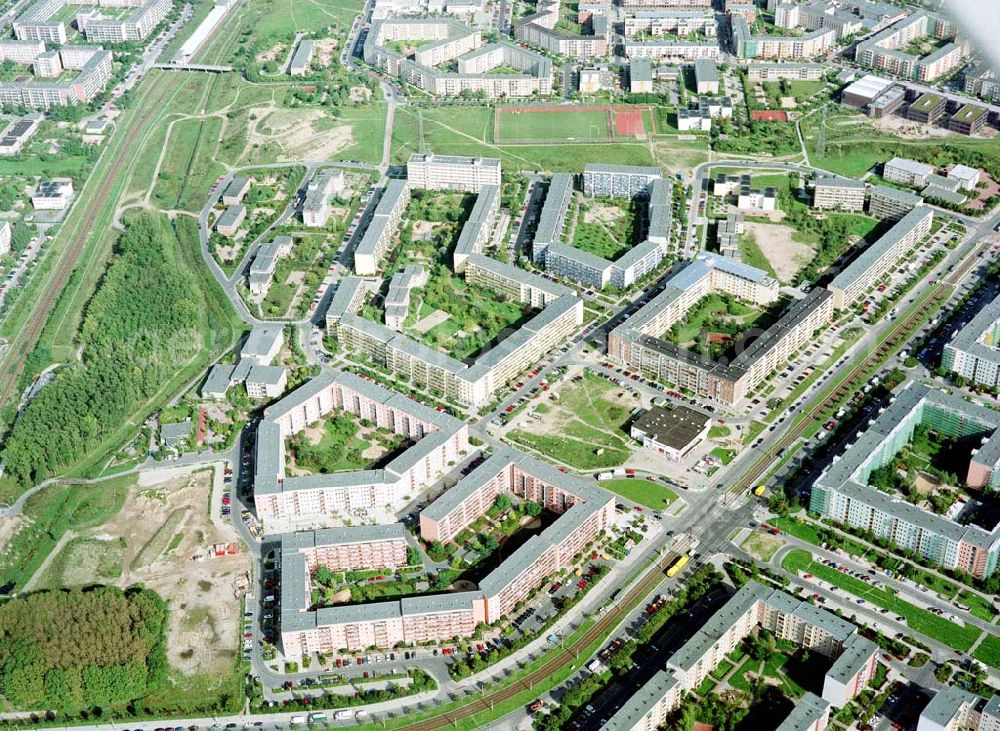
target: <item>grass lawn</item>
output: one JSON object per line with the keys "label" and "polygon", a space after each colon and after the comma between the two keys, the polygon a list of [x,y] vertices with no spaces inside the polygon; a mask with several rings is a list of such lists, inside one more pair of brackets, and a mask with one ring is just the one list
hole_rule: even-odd
{"label": "grass lawn", "polygon": [[731,434],[731,429],[728,425],[717,425],[711,426],[708,433],[708,437],[714,439],[719,439],[729,437]]}
{"label": "grass lawn", "polygon": [[760,248],[753,235],[748,233],[740,237],[739,246],[741,257],[743,262],[749,265],[767,272],[773,278],[778,279],[777,274],[770,261]]}
{"label": "grass lawn", "polygon": [[761,531],[752,531],[742,544],[742,548],[759,560],[766,562],[770,561],[773,555],[785,544],[780,538]]}
{"label": "grass lawn", "polygon": [[709,333],[716,332],[736,338],[740,332],[748,330],[765,312],[732,297],[710,294],[701,298],[687,313],[684,318],[675,323],[663,336],[677,346],[703,352],[707,351],[712,358],[721,355],[729,346],[729,341],[718,343],[709,341]]}
{"label": "grass lawn", "polygon": [[[633,246],[637,241],[639,232],[635,226],[636,222],[635,211],[631,205],[622,205],[609,201],[591,201],[580,206],[572,243],[574,247],[610,261],[615,261]],[[617,210],[619,215],[611,220],[598,220],[596,216],[589,221],[584,220],[587,210],[593,211],[599,207],[608,213]]]}
{"label": "grass lawn", "polygon": [[[802,521],[789,517],[778,517],[769,521],[770,524],[791,535],[815,545],[820,546],[823,541],[818,532],[819,527],[808,521]],[[877,550],[857,541],[841,536],[843,547],[851,556],[864,556]]]}
{"label": "grass lawn", "polygon": [[571,141],[604,141],[609,139],[608,130],[608,114],[604,111],[567,110],[536,112],[505,112],[499,114],[499,124],[500,142]]}
{"label": "grass lawn", "polygon": [[677,495],[670,489],[658,483],[642,479],[626,478],[600,481],[599,486],[632,501],[656,511],[661,511],[667,508],[677,499]]}
{"label": "grass lawn", "polygon": [[166,148],[167,153],[163,160],[153,193],[153,202],[166,209],[182,209],[194,212],[201,209],[212,181],[225,170],[212,159],[212,152],[217,144],[222,120],[216,116],[203,120],[180,120],[173,125]]}
{"label": "grass lawn", "polygon": [[709,453],[714,457],[715,457],[721,461],[723,465],[728,465],[732,460],[735,454],[731,451],[720,447],[716,447]]}
{"label": "grass lawn", "polygon": [[900,599],[893,591],[874,588],[865,582],[812,560],[811,554],[803,550],[793,550],[785,559],[782,565],[786,570],[796,572],[807,572],[877,606],[903,616],[911,630],[963,652],[968,650],[980,636],[980,630],[972,625],[961,626]]}
{"label": "grass lawn", "polygon": [[31,521],[20,529],[7,541],[0,556],[0,586],[15,588],[21,587],[34,573],[67,530],[79,530],[99,525],[109,520],[121,510],[129,488],[135,483],[136,475],[126,475],[90,485],[59,484],[50,486],[30,497],[25,504],[24,515]]}
{"label": "grass lawn", "polygon": [[1000,637],[993,634],[988,634],[983,640],[973,653],[974,658],[994,668],[1000,669]]}
{"label": "grass lawn", "polygon": [[743,443],[748,444],[752,442],[765,430],[767,425],[765,423],[757,421],[752,421],[749,425],[743,438]]}
{"label": "grass lawn", "polygon": [[967,590],[962,590],[957,597],[958,602],[970,607],[970,612],[972,615],[989,622],[993,622],[998,614],[996,606],[986,598]]}
{"label": "grass lawn", "polygon": [[523,444],[572,467],[583,470],[618,466],[624,463],[631,451],[631,443],[622,430],[630,415],[630,409],[622,404],[617,395],[623,389],[585,370],[581,380],[558,389],[559,398],[557,402],[560,414],[567,413],[571,415],[554,430],[548,430],[544,433],[533,433],[522,430],[513,430],[507,435],[511,440]]}

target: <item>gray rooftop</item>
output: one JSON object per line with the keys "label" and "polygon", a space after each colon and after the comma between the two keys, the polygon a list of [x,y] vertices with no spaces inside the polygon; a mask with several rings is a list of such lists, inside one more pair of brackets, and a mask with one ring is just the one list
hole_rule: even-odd
{"label": "gray rooftop", "polygon": [[283,339],[283,327],[278,325],[259,325],[253,327],[240,352],[241,358],[251,358],[259,361],[269,354],[276,344]]}
{"label": "gray rooftop", "polygon": [[996,346],[1000,345],[991,337],[985,337],[996,327],[1000,324],[1000,294],[995,299],[980,310],[965,327],[960,330],[952,340],[949,347],[966,352],[989,362],[1000,363],[1000,349]]}
{"label": "gray rooftop", "polygon": [[573,176],[566,173],[556,173],[552,177],[540,215],[534,238],[535,243],[548,244],[558,242],[561,238],[565,214],[572,195],[573,187]]}
{"label": "gray rooftop", "polygon": [[816,723],[828,713],[831,706],[829,702],[807,691],[802,697],[798,699],[792,711],[778,727],[776,731],[810,731],[816,727]]}
{"label": "gray rooftop", "polygon": [[868,275],[872,266],[904,237],[910,234],[914,229],[923,224],[926,218],[933,216],[933,212],[927,208],[919,207],[910,211],[887,232],[876,241],[868,247],[833,279],[830,286],[846,290],[858,280]]}
{"label": "gray rooftop", "polygon": [[674,676],[664,670],[660,670],[637,691],[631,695],[622,707],[601,727],[601,731],[632,731],[647,714],[671,692],[678,682]]}

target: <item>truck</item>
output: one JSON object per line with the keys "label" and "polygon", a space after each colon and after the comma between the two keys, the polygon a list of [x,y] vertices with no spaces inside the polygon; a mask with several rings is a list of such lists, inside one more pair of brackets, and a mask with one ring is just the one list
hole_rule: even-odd
{"label": "truck", "polygon": [[753,489],[753,494],[756,496],[763,496],[765,492],[766,487],[762,484]]}
{"label": "truck", "polygon": [[310,723],[317,723],[325,721],[327,717],[325,713],[321,712],[314,712],[310,713],[308,719]]}

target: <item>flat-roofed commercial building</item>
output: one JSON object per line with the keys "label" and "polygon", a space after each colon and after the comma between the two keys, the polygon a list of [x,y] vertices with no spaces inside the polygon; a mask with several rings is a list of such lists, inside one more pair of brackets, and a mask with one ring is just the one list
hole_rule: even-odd
{"label": "flat-roofed commercial building", "polygon": [[853,212],[862,211],[865,203],[865,184],[861,181],[833,176],[816,177],[814,186],[813,207],[828,210],[839,210]]}
{"label": "flat-roofed commercial building", "polygon": [[933,220],[933,211],[923,206],[909,212],[878,240],[869,246],[834,278],[828,287],[834,296],[834,308],[841,309],[857,305],[867,292],[908,253],[913,250],[930,231]]}
{"label": "flat-roofed commercial building", "polygon": [[978,313],[965,327],[961,328],[948,344],[944,348],[942,355],[942,367],[960,377],[977,384],[991,388],[1000,387],[1000,295]]}
{"label": "flat-roofed commercial building", "polygon": [[986,108],[976,104],[965,104],[949,118],[948,125],[950,130],[958,133],[971,136],[979,132],[985,124],[989,116]]}
{"label": "flat-roofed commercial building", "polygon": [[981,405],[922,384],[911,384],[908,388],[896,392],[893,400],[839,457],[831,463],[813,485],[809,509],[823,517],[869,533],[942,568],[984,578],[995,572],[1000,551],[1000,524],[989,530],[974,523],[965,523],[930,511],[897,496],[872,487],[869,482],[872,473],[890,463],[911,438],[919,425],[949,437],[978,442],[978,446],[971,449],[967,472],[960,478],[968,488],[994,490],[1000,485],[1000,414]]}
{"label": "flat-roofed commercial building", "polygon": [[629,64],[629,72],[630,92],[635,94],[640,93],[652,93],[653,89],[652,66],[648,59],[634,59]]}
{"label": "flat-roofed commercial building", "polygon": [[872,186],[869,195],[869,214],[875,218],[892,220],[897,221],[901,219],[908,213],[922,204],[921,196],[909,191],[882,185]]}
{"label": "flat-roofed commercial building", "polygon": [[685,406],[677,406],[669,410],[654,406],[648,410],[630,426],[630,436],[642,442],[643,446],[664,455],[674,461],[681,461],[695,446],[703,441],[707,436],[711,420],[707,415]]}
{"label": "flat-roofed commercial building", "polygon": [[360,276],[372,276],[376,274],[396,234],[399,223],[410,199],[410,187],[407,180],[394,178],[389,180],[374,210],[365,232],[354,253],[354,270]]}
{"label": "flat-roofed commercial building", "polygon": [[719,93],[719,82],[718,71],[716,65],[713,61],[705,59],[695,61],[694,66],[696,85],[696,94],[703,94],[714,95]]}
{"label": "flat-roofed commercial building", "polygon": [[427,153],[412,153],[407,164],[407,177],[412,187],[436,190],[443,189],[480,192],[484,186],[499,186],[501,182],[501,161],[496,158],[491,158],[438,155]]}
{"label": "flat-roofed commercial building", "polygon": [[923,94],[910,105],[907,110],[907,119],[924,124],[933,124],[939,120],[944,114],[947,106],[947,101],[945,97],[928,92]]}

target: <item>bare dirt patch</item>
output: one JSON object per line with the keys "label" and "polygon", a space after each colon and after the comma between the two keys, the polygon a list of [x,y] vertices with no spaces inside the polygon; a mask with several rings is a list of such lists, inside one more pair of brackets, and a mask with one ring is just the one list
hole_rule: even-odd
{"label": "bare dirt patch", "polygon": [[287,51],[287,44],[279,43],[260,53],[256,56],[256,60],[261,63],[276,61]]}
{"label": "bare dirt patch", "polygon": [[755,238],[758,246],[775,271],[780,281],[786,282],[794,280],[795,275],[815,256],[813,251],[808,245],[793,241],[794,230],[790,226],[747,222],[746,227],[747,233]]}
{"label": "bare dirt patch", "polygon": [[584,212],[584,222],[591,223],[599,222],[608,223],[619,220],[625,216],[625,211],[616,206],[599,205],[590,208]]}
{"label": "bare dirt patch", "polygon": [[436,231],[442,228],[446,224],[439,222],[433,222],[422,220],[416,220],[413,224],[413,230],[412,234],[414,239],[419,240],[429,239]]}
{"label": "bare dirt patch", "polygon": [[300,160],[321,161],[331,159],[336,153],[353,143],[350,125],[341,125],[326,129],[324,124],[319,130],[314,123],[326,118],[326,112],[320,109],[287,109],[277,110],[272,107],[261,107],[250,110],[252,116],[258,120],[249,130],[247,142],[251,145],[277,144],[283,152],[278,156],[278,161]]}
{"label": "bare dirt patch", "polygon": [[250,567],[249,557],[245,554],[196,559],[204,556],[209,545],[238,540],[231,526],[222,521],[214,522],[208,513],[212,476],[209,471],[173,478],[153,485],[132,487],[120,514],[106,524],[79,534],[81,539],[67,544],[75,553],[60,563],[66,568],[58,579],[64,584],[83,584],[109,580],[100,576],[100,559],[120,561],[123,573],[112,582],[123,587],[140,583],[156,591],[170,603],[167,653],[171,666],[186,674],[228,672],[235,660],[241,607],[238,597]]}
{"label": "bare dirt patch", "polygon": [[349,96],[349,100],[353,103],[367,103],[371,98],[372,94],[369,88],[362,86],[355,86],[350,89]]}
{"label": "bare dirt patch", "polygon": [[914,484],[916,491],[923,496],[929,496],[934,493],[935,490],[940,487],[940,483],[929,476],[921,473],[915,477]]}
{"label": "bare dirt patch", "polygon": [[927,125],[892,115],[887,115],[873,123],[873,127],[877,130],[908,139],[942,138],[955,136],[956,133],[941,127]]}
{"label": "bare dirt patch", "polygon": [[441,310],[436,310],[423,318],[414,325],[413,329],[422,334],[424,334],[436,326],[446,321],[450,318],[449,314]]}
{"label": "bare dirt patch", "polygon": [[16,517],[4,518],[0,521],[0,548],[6,546],[13,536],[17,534],[21,528],[26,526],[30,521],[23,516],[14,516]]}
{"label": "bare dirt patch", "polygon": [[331,65],[335,52],[339,46],[339,42],[335,39],[314,40],[314,53],[317,65],[324,67]]}

